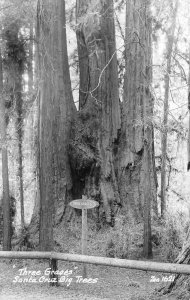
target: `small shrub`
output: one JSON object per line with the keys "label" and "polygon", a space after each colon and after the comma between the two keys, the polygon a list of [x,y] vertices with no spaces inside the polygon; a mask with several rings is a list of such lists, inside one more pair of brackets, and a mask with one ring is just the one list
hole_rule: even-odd
{"label": "small shrub", "polygon": [[[116,257],[126,259],[137,259],[142,257],[143,239],[143,223],[135,224],[133,218],[127,218],[123,215],[121,215],[116,218],[114,228],[107,230],[104,236],[105,252],[108,257]],[[160,255],[166,261],[173,262],[177,257],[182,247],[185,237],[188,228],[185,216],[173,215],[168,214],[165,221],[156,221],[152,222],[152,243],[153,249],[156,249],[156,253]],[[105,244],[105,240],[107,241]]]}
{"label": "small shrub", "polygon": [[114,228],[111,229],[109,234],[108,235],[106,247],[105,251],[107,256],[110,257],[116,257],[125,259],[134,256],[135,251],[140,248],[142,244],[143,232],[142,224],[140,225],[134,225],[134,223],[128,220],[127,221],[125,216],[120,215],[120,216],[116,218]]}
{"label": "small shrub", "polygon": [[114,258],[115,256],[115,245],[112,239],[109,241],[108,241],[106,249],[106,256],[109,257]]}
{"label": "small shrub", "polygon": [[176,214],[171,216],[169,213],[166,218],[165,225],[164,223],[161,241],[161,247],[165,257],[167,261],[172,262],[175,260],[179,253],[182,247],[185,237],[185,228],[186,224],[184,222],[184,218],[178,218],[180,217]]}

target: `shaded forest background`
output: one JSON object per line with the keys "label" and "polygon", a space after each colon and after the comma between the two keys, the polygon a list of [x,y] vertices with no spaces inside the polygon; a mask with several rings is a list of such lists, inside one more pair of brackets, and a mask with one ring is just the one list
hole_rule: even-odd
{"label": "shaded forest background", "polygon": [[[89,214],[91,232],[100,232],[106,241],[103,255],[125,258],[151,257],[158,254],[163,261],[189,262],[189,212],[190,176],[187,170],[188,160],[188,137],[189,115],[188,108],[190,49],[189,34],[190,30],[189,5],[187,1],[121,1],[65,1],[65,17],[63,1],[1,1],[0,16],[1,27],[2,89],[1,99],[4,99],[5,111],[1,110],[1,119],[7,132],[5,136],[1,130],[2,149],[7,149],[9,174],[9,197],[12,207],[10,219],[13,226],[12,247],[18,249],[32,249],[37,248],[40,240],[41,249],[47,250],[54,247],[53,229],[61,223],[78,234],[79,212],[69,207],[68,203],[73,199],[81,198],[83,194],[99,202],[100,208]],[[1,198],[3,203],[3,183],[1,178]],[[66,22],[66,33],[63,27]],[[5,158],[2,151],[3,163]]]}

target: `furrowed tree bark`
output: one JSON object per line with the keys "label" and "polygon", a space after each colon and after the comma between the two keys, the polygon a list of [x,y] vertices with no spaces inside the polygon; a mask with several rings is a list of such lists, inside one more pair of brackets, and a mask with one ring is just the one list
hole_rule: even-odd
{"label": "furrowed tree bark", "polygon": [[24,202],[23,179],[23,153],[22,149],[23,131],[23,105],[22,84],[23,84],[22,80],[22,76],[24,72],[24,68],[26,53],[25,54],[24,42],[21,35],[19,36],[20,25],[15,21],[14,23],[10,24],[8,28],[5,29],[4,35],[6,42],[6,53],[5,62],[8,76],[8,80],[9,90],[10,97],[15,105],[16,116],[15,121],[17,134],[18,144],[18,168],[19,186],[20,196],[21,218],[21,226],[23,229],[25,225],[24,216]]}
{"label": "furrowed tree bark", "polygon": [[144,218],[144,256],[148,257],[152,257],[151,236],[151,206],[155,215],[157,215],[157,208],[156,189],[157,185],[155,169],[154,154],[153,127],[152,123],[153,109],[153,98],[151,94],[152,69],[151,23],[151,18],[149,9],[149,1],[143,0],[133,1],[135,0],[126,1],[126,21],[125,44],[125,54],[126,58],[125,63],[124,95],[123,106],[123,118],[120,143],[118,171],[118,179],[121,185],[120,190],[123,205],[128,216],[132,215],[135,221],[142,222]]}
{"label": "furrowed tree bark", "polygon": [[[168,122],[169,104],[170,82],[171,68],[172,58],[172,54],[175,34],[176,22],[176,18],[178,6],[178,1],[176,0],[175,3],[175,7],[173,8],[173,12],[171,24],[167,34],[167,55],[166,53],[167,60],[167,64],[165,76],[165,86],[164,105],[163,122],[162,143],[162,154],[161,173],[161,217],[164,218],[166,211],[166,168],[167,146],[167,128]],[[172,8],[172,2],[171,5],[171,10]]]}
{"label": "furrowed tree bark", "polygon": [[8,161],[7,147],[6,138],[6,128],[5,107],[5,102],[3,92],[3,75],[2,62],[1,49],[0,51],[0,124],[1,140],[2,162],[2,169],[3,191],[3,203],[1,203],[1,207],[3,204],[3,210],[2,208],[3,214],[3,250],[6,251],[10,251],[11,249],[11,225],[10,206],[9,185]]}
{"label": "furrowed tree bark", "polygon": [[41,83],[40,88],[40,95],[39,99],[40,103],[39,130],[39,175],[40,197],[40,244],[41,250],[52,250],[53,246],[53,225],[57,218],[62,217],[67,203],[72,184],[70,173],[70,169],[67,152],[67,148],[70,131],[71,116],[75,113],[74,103],[72,97],[67,52],[65,20],[65,1],[60,1],[40,0],[38,3],[38,18],[40,34],[39,46]]}
{"label": "furrowed tree bark", "polygon": [[[114,220],[114,216],[120,203],[120,199],[114,164],[115,151],[118,141],[118,132],[121,126],[120,106],[119,101],[117,69],[117,61],[115,41],[115,31],[113,5],[113,1],[103,0],[90,1],[84,0],[76,0],[77,36],[80,75],[79,110],[79,120],[81,120],[82,134],[80,134],[85,154],[83,157],[83,164],[77,167],[77,171],[76,182],[82,176],[83,181],[74,193],[80,195],[84,194],[99,201],[100,202],[99,217],[105,219],[108,223],[113,224]],[[75,158],[79,149],[79,140],[75,138],[76,151],[72,145],[72,154]]]}

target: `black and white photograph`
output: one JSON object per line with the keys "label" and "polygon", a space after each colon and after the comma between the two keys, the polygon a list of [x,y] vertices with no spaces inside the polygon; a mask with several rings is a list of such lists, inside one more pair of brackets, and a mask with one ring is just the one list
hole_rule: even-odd
{"label": "black and white photograph", "polygon": [[190,0],[0,0],[0,300],[190,300],[190,5]]}

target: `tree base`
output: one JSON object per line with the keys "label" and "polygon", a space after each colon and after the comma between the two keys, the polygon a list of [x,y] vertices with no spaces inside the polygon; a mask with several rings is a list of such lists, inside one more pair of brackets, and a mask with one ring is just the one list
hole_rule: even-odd
{"label": "tree base", "polygon": [[[177,274],[175,277],[174,281],[168,284],[168,285],[161,288],[157,291],[163,295],[169,294],[173,292],[175,292],[180,300],[189,300],[190,298],[190,280],[189,276]],[[187,240],[188,242],[186,244],[185,243],[181,252],[178,256],[174,263],[178,263],[181,264],[183,263],[190,264],[190,243],[188,240],[188,237],[190,233],[190,230],[187,235]]]}

